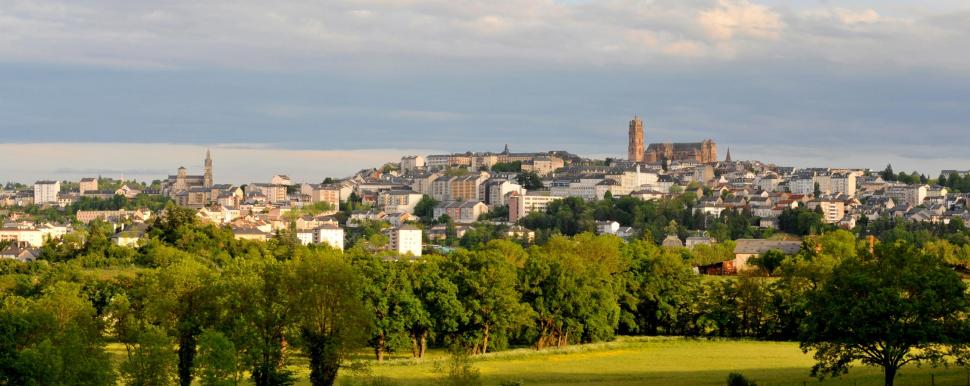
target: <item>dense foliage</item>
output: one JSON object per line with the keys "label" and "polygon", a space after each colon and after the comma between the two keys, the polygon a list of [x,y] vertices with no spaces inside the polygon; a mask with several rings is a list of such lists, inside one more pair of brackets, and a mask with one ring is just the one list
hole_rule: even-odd
{"label": "dense foliage", "polygon": [[[294,383],[293,357],[304,357],[313,385],[332,385],[340,369],[353,363],[353,352],[368,346],[379,361],[391,353],[407,353],[421,359],[429,346],[448,347],[472,356],[516,346],[542,348],[611,340],[619,334],[737,337],[801,341],[817,353],[819,374],[841,374],[848,360],[867,360],[852,351],[850,344],[891,338],[920,356],[964,343],[963,315],[967,307],[962,285],[952,267],[965,267],[969,249],[962,223],[946,229],[881,228],[875,221],[867,228],[882,237],[874,257],[855,233],[839,230],[804,238],[802,251],[790,257],[771,251],[752,260],[757,269],[739,277],[698,276],[694,268],[734,258],[731,231],[749,232],[742,214],[728,214],[720,232],[724,242],[687,249],[658,246],[651,230],[645,238],[628,240],[586,232],[586,217],[606,213],[648,226],[663,224],[657,233],[684,230],[674,221],[692,218],[662,202],[612,200],[608,204],[565,200],[535,222],[550,217],[572,227],[572,235],[547,234],[542,242],[531,245],[501,238],[490,227],[477,230],[452,253],[405,259],[380,249],[379,232],[362,230],[344,253],[324,246],[303,246],[286,230],[267,242],[236,240],[228,229],[198,222],[192,211],[171,206],[149,229],[149,241],[135,250],[106,243],[104,224],[95,222],[81,232],[48,243],[38,263],[0,263],[9,285],[0,296],[0,375],[16,384],[112,384],[118,379],[133,384],[229,385],[248,377],[256,386]],[[110,341],[125,347],[125,360],[113,367],[104,347]],[[84,268],[108,268],[129,273],[105,276]],[[579,211],[581,220],[557,214]],[[899,315],[910,324],[888,323]],[[361,229],[380,229],[378,224],[362,224]]]}

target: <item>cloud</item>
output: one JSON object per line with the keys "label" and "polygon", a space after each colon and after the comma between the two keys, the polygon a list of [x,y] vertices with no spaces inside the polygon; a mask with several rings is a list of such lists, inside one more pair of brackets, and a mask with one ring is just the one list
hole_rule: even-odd
{"label": "cloud", "polygon": [[970,56],[961,46],[970,35],[964,24],[931,22],[959,11],[955,6],[909,6],[917,11],[885,17],[878,4],[871,8],[816,7],[811,3],[795,3],[778,8],[747,0],[653,0],[608,0],[593,2],[558,2],[546,0],[470,1],[432,0],[293,1],[271,2],[252,0],[173,1],[106,0],[7,0],[0,7],[0,61],[58,63],[147,69],[216,68],[325,71],[341,65],[355,68],[417,66],[444,59],[508,64],[622,66],[663,64],[671,59],[762,60],[783,56],[795,61],[836,59],[862,63],[891,61],[896,52],[918,51],[932,55],[907,55],[907,63],[929,67],[967,68]]}
{"label": "cloud", "polygon": [[778,39],[784,26],[780,16],[775,12],[764,6],[752,3],[745,0],[720,0],[716,8],[703,11],[698,15],[698,21],[707,32],[711,38],[718,40],[732,40],[735,36],[768,39]]}

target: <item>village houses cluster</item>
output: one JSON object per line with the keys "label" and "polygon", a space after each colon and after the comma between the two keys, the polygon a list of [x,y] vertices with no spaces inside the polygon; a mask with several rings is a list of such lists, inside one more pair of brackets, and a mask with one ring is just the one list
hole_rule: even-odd
{"label": "village houses cluster", "polygon": [[[168,197],[179,205],[195,209],[202,220],[229,227],[238,239],[265,240],[294,223],[298,239],[305,244],[326,244],[338,249],[345,248],[345,230],[370,221],[386,222],[387,249],[402,255],[420,256],[428,244],[447,237],[448,225],[419,226],[414,210],[428,196],[436,203],[432,214],[435,219],[447,218],[458,238],[485,214],[506,207],[508,216],[486,220],[507,226],[509,237],[529,241],[535,232],[521,226],[519,220],[534,212],[544,212],[550,203],[571,196],[590,201],[625,195],[643,200],[660,200],[687,191],[695,191],[699,200],[692,210],[716,217],[726,210],[747,210],[760,220],[759,227],[778,228],[780,215],[787,209],[804,208],[821,211],[824,222],[851,229],[863,216],[869,220],[885,217],[940,223],[956,218],[969,222],[968,194],[949,192],[945,187],[884,181],[878,174],[864,169],[840,168],[793,168],[755,161],[734,161],[729,149],[723,159],[718,158],[717,144],[710,140],[693,143],[655,143],[644,146],[643,121],[638,116],[630,121],[627,159],[590,160],[564,151],[512,153],[507,145],[502,152],[476,152],[404,156],[399,162],[357,172],[350,177],[316,183],[299,183],[282,174],[268,180],[239,186],[214,182],[212,154],[206,153],[202,175],[190,175],[184,166],[152,187],[124,184],[109,190],[99,189],[99,178],[83,178],[67,190],[60,181],[37,180],[32,187],[0,190],[0,204],[6,216],[0,232],[0,241],[11,241],[0,257],[31,260],[45,240],[70,233],[72,225],[32,221],[12,208],[35,206],[65,207],[84,197],[107,199],[120,196],[131,199],[141,195]],[[83,224],[99,218],[116,225],[115,244],[137,246],[154,214],[146,209],[107,211],[77,211],[75,220]],[[737,240],[736,265],[743,265],[746,258],[771,249],[797,252],[797,243],[762,240]],[[629,238],[639,231],[610,220],[597,223],[597,232]],[[701,236],[683,240],[671,235],[662,244],[682,247],[711,241]],[[351,200],[358,205],[346,211],[343,221],[335,214]],[[968,175],[967,171],[950,170],[942,173]]]}

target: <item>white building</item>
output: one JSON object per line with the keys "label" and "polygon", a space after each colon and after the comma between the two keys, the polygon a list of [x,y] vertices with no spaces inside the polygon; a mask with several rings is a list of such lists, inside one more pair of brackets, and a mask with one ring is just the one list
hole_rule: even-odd
{"label": "white building", "polygon": [[404,190],[388,190],[378,193],[377,202],[377,207],[388,213],[413,213],[414,209],[424,195],[414,191]]}
{"label": "white building", "polygon": [[51,204],[56,204],[58,201],[58,194],[60,191],[60,182],[58,181],[43,180],[35,182],[34,187],[34,202],[36,205]]}
{"label": "white building", "polygon": [[316,229],[314,242],[321,244],[326,244],[336,249],[343,250],[344,248],[344,230],[338,226],[334,225],[324,225]]}
{"label": "white building", "polygon": [[424,157],[419,155],[414,155],[412,156],[406,156],[402,157],[400,164],[400,168],[402,172],[406,172],[415,170],[420,168],[424,168],[426,163]]}
{"label": "white building", "polygon": [[399,227],[390,228],[386,231],[389,238],[389,245],[390,249],[402,255],[412,255],[417,257],[422,255],[422,230],[409,225]]}
{"label": "white building", "polygon": [[561,196],[549,195],[520,195],[514,192],[509,194],[507,200],[509,207],[509,221],[513,223],[533,212],[545,212],[550,202],[563,199]]}

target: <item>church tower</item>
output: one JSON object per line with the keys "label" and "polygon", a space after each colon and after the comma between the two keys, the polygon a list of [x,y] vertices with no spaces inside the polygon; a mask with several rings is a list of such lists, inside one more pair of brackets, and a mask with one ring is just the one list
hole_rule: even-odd
{"label": "church tower", "polygon": [[208,149],[207,149],[205,161],[204,176],[204,187],[208,188],[213,185],[212,168],[212,161],[210,153]]}
{"label": "church tower", "polygon": [[628,160],[634,162],[643,162],[644,158],[644,142],[643,121],[636,115],[629,123]]}

